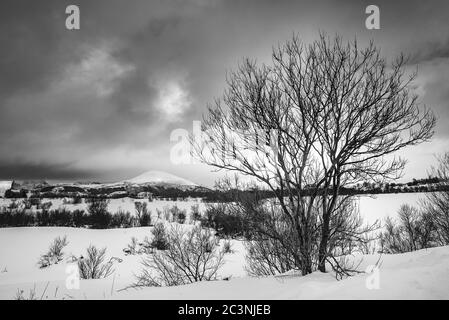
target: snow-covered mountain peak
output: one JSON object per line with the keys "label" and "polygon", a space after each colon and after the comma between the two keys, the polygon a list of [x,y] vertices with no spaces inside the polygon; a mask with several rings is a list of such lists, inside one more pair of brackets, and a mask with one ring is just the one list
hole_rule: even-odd
{"label": "snow-covered mountain peak", "polygon": [[160,171],[148,171],[125,182],[129,183],[142,184],[148,183],[149,184],[158,184],[162,183],[171,184],[191,186],[195,186],[198,185],[188,180],[166,172]]}

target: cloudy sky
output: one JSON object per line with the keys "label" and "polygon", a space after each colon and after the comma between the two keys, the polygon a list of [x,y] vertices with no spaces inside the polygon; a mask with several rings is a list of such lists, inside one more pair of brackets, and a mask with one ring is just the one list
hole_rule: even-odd
{"label": "cloudy sky", "polygon": [[[100,180],[111,181],[129,178],[148,170],[163,170],[206,185],[212,184],[215,177],[206,166],[198,165],[176,165],[170,162],[170,133],[177,128],[192,129],[192,120],[200,120],[206,105],[223,92],[226,71],[234,68],[243,57],[252,57],[269,62],[272,46],[284,41],[296,32],[307,42],[317,37],[319,31],[338,33],[347,39],[357,38],[362,44],[372,38],[388,59],[402,52],[411,57],[409,68],[418,68],[419,75],[416,82],[421,101],[434,110],[439,119],[433,142],[406,150],[401,154],[409,160],[404,178],[424,177],[436,154],[449,149],[449,1],[342,1],[180,0],[78,1],[48,0],[34,1],[8,0],[2,2],[0,13],[0,179]],[[65,27],[65,7],[70,4],[78,4],[81,12],[81,29],[68,31]],[[374,3],[380,7],[380,30],[366,30],[365,25],[365,7]]]}

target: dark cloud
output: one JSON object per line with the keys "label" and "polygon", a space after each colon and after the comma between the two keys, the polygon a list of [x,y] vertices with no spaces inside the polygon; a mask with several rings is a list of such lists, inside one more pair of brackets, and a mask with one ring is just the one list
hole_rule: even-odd
{"label": "dark cloud", "polygon": [[447,39],[441,39],[441,41],[430,41],[424,46],[419,50],[413,53],[409,61],[412,65],[421,63],[434,60],[434,59],[445,58],[449,58],[449,38]]}
{"label": "dark cloud", "polygon": [[94,179],[98,176],[99,172],[97,171],[82,170],[70,167],[70,164],[55,164],[45,163],[41,164],[25,163],[16,163],[12,164],[0,164],[0,179],[5,180],[26,180],[30,179],[61,180]]}
{"label": "dark cloud", "polygon": [[[372,31],[364,29],[365,9],[371,1],[291,1],[247,0],[243,1],[213,0],[138,0],[126,1],[116,0],[76,1],[81,10],[81,31],[65,30],[65,7],[74,2],[67,0],[22,1],[2,1],[0,14],[0,172],[3,177],[19,176],[25,178],[86,178],[99,177],[111,180],[146,169],[160,169],[175,172],[205,172],[202,177],[189,177],[198,182],[207,180],[207,171],[184,170],[169,164],[170,132],[176,128],[191,128],[191,120],[200,120],[206,104],[223,91],[226,71],[235,67],[241,58],[247,56],[269,62],[272,46],[289,38],[293,32],[298,32],[306,42],[316,37],[319,30],[340,34],[347,38],[357,37],[362,44],[373,38],[382,49],[382,53],[390,59],[402,51],[412,57],[411,66],[419,64],[420,76],[418,80],[423,102],[434,109],[443,119],[449,118],[447,78],[449,29],[447,25],[448,1],[423,2],[419,1],[376,1],[381,10],[381,30]],[[441,142],[449,135],[446,126],[439,126],[436,133]]]}

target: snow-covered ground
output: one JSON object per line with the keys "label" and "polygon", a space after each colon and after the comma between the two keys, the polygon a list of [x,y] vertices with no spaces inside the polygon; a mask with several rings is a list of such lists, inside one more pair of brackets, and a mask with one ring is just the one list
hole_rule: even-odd
{"label": "snow-covered ground", "polygon": [[[305,277],[293,274],[288,274],[276,277],[256,278],[248,277],[244,269],[244,245],[239,241],[232,241],[233,253],[227,255],[225,264],[219,273],[219,278],[231,277],[229,281],[223,280],[198,283],[176,287],[133,289],[122,290],[135,281],[134,275],[140,271],[142,255],[125,255],[122,250],[129,243],[132,236],[142,239],[150,234],[150,227],[123,229],[100,230],[54,227],[38,227],[34,228],[0,228],[0,299],[13,299],[19,290],[23,290],[25,298],[34,288],[38,298],[49,299],[449,299],[449,247],[435,248],[404,254],[382,256],[380,269],[370,274],[362,273],[338,282],[332,273],[314,273]],[[81,280],[79,289],[67,288],[66,281],[70,275],[70,262],[64,261],[44,269],[39,269],[37,263],[39,256],[45,253],[54,237],[66,235],[69,242],[68,246],[64,249],[65,257],[82,255],[90,243],[99,247],[107,247],[107,258],[114,257],[120,258],[123,262],[114,264],[115,272],[107,278],[98,280]],[[379,255],[353,256],[354,261],[362,261],[359,270],[364,271],[370,265],[374,265],[379,259]]]}
{"label": "snow-covered ground", "polygon": [[[245,249],[242,241],[232,240],[233,252],[225,256],[225,264],[219,272],[219,279],[230,278],[230,281],[220,280],[175,287],[132,289],[125,289],[135,281],[135,276],[141,269],[142,255],[125,255],[123,250],[131,241],[132,236],[142,240],[151,234],[151,227],[121,229],[97,230],[78,228],[48,227],[29,227],[25,228],[0,228],[0,299],[13,299],[19,290],[23,290],[25,298],[34,289],[37,296],[46,299],[354,299],[449,299],[449,247],[434,248],[411,253],[396,255],[385,255],[381,257],[382,264],[379,270],[371,274],[362,273],[338,282],[332,273],[323,274],[316,273],[303,277],[293,274],[262,278],[250,278],[245,271]],[[66,283],[72,273],[70,257],[83,255],[90,244],[100,247],[107,247],[106,259],[117,258],[122,260],[114,263],[114,273],[107,278],[98,280],[81,280],[79,289],[67,288]],[[362,216],[369,221],[395,215],[402,203],[416,204],[423,195],[415,194],[400,194],[396,195],[380,195],[376,198],[360,197],[359,202]],[[66,236],[69,243],[64,250],[64,261],[44,269],[39,269],[37,263],[40,256],[46,253],[51,242],[58,236]],[[136,200],[148,203],[148,208],[153,212],[153,219],[157,219],[156,209],[163,210],[174,205],[186,210],[189,218],[191,206],[198,204],[201,212],[204,210],[205,204],[193,199],[186,201]],[[113,213],[122,210],[134,213],[134,200],[127,198],[110,200],[109,211]],[[354,256],[355,263],[361,261],[359,270],[364,271],[379,260],[379,255]],[[85,203],[76,205],[64,203],[62,199],[44,199],[43,202],[52,201],[52,209],[64,207],[70,210],[87,208]],[[0,199],[0,205],[8,205],[12,199]],[[182,228],[191,228],[192,224],[185,224]]]}
{"label": "snow-covered ground", "polygon": [[426,197],[426,193],[399,193],[397,194],[382,194],[370,196],[364,195],[357,197],[357,202],[359,206],[360,212],[365,222],[372,223],[379,219],[382,223],[386,217],[397,217],[398,210],[400,209],[401,205],[406,204],[413,206],[418,206],[420,201]]}

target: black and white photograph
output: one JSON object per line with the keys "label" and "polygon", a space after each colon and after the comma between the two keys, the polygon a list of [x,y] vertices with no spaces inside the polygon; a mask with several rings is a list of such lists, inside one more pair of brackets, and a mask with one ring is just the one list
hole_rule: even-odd
{"label": "black and white photograph", "polygon": [[[181,303],[172,313],[191,319],[213,318],[218,315],[267,317],[275,308],[268,300],[449,300],[449,1],[216,0],[0,0],[0,300],[143,300],[196,301],[196,305]],[[204,301],[222,301],[219,309],[200,305]],[[225,304],[230,301],[254,301],[250,303]]]}

